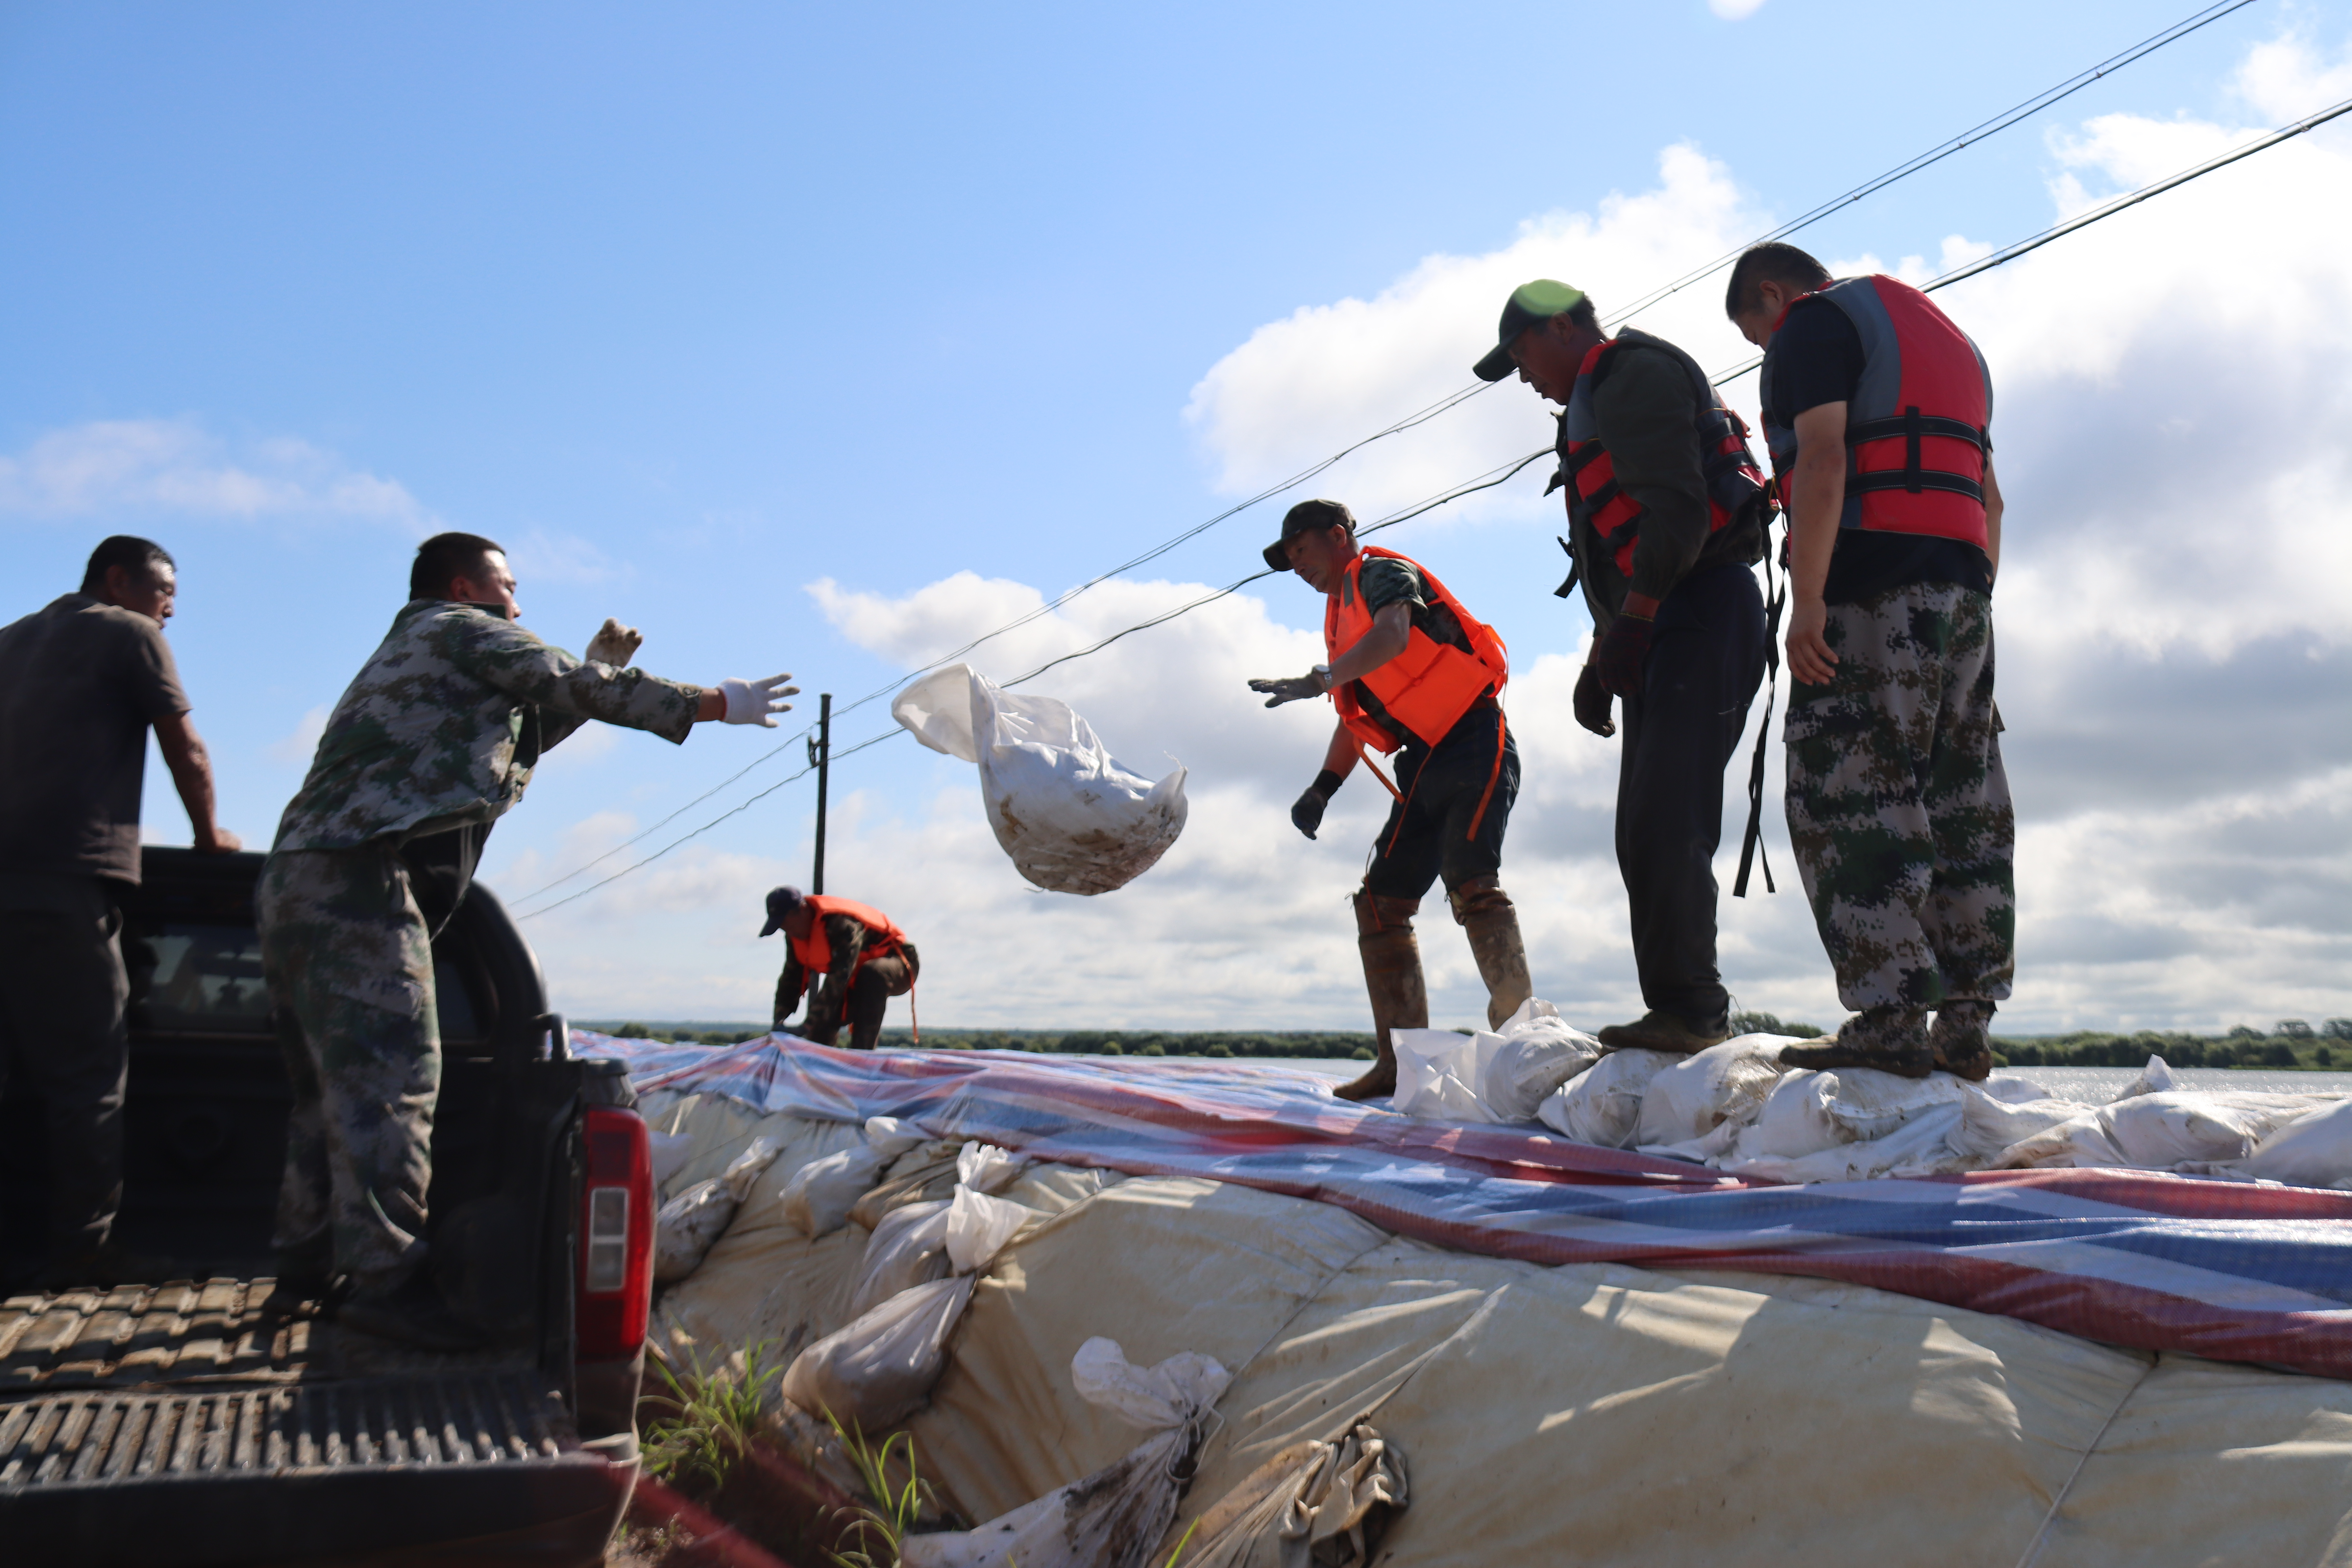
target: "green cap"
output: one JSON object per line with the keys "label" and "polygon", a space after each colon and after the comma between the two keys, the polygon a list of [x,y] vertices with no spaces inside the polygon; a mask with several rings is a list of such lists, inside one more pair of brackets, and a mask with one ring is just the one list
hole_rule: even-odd
{"label": "green cap", "polygon": [[1475,373],[1483,382],[1496,382],[1513,374],[1517,366],[1509,353],[1511,345],[1528,327],[1548,321],[1580,305],[1586,298],[1581,290],[1553,279],[1536,279],[1516,289],[1507,300],[1500,319],[1497,346],[1475,363]]}

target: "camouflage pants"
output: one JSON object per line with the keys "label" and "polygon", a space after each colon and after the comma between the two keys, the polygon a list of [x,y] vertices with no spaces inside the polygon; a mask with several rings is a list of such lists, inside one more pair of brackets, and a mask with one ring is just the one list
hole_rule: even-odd
{"label": "camouflage pants", "polygon": [[1840,658],[1831,685],[1794,687],[1786,721],[1787,818],[1796,860],[1845,1006],[1924,1013],[1948,999],[1997,1002],[2010,996],[2014,942],[2013,813],[1998,741],[1990,600],[1981,593],[1946,584],[1916,584],[1830,608],[1825,638]]}
{"label": "camouflage pants", "polygon": [[386,843],[349,850],[273,851],[258,880],[257,910],[265,968],[294,1095],[274,1242],[279,1249],[349,1273],[362,1289],[387,1289],[423,1259],[431,1132],[442,1063],[428,932],[395,848]]}

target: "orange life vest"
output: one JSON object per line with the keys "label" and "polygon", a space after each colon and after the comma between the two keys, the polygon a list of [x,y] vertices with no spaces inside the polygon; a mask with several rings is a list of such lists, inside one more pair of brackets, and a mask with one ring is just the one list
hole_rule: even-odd
{"label": "orange life vest", "polygon": [[[1408,737],[1393,732],[1392,723],[1428,744],[1436,744],[1483,697],[1498,693],[1508,679],[1507,651],[1499,635],[1474,617],[1426,567],[1398,552],[1366,545],[1346,568],[1327,602],[1325,637],[1328,657],[1336,659],[1373,629],[1373,615],[1364,604],[1359,577],[1366,557],[1390,558],[1417,568],[1431,603],[1451,611],[1475,652],[1437,642],[1415,626],[1402,653],[1358,680],[1335,687],[1329,694],[1343,723],[1364,743],[1385,753],[1395,751]],[[1388,722],[1366,709],[1353,689],[1360,684],[1370,693]]]}
{"label": "orange life vest", "polygon": [[793,954],[804,969],[804,985],[813,985],[829,971],[832,952],[824,921],[828,915],[845,915],[856,920],[873,932],[851,973],[852,980],[866,961],[898,952],[907,939],[903,931],[880,911],[856,900],[826,895],[805,895],[803,902],[813,912],[807,937],[789,938]]}

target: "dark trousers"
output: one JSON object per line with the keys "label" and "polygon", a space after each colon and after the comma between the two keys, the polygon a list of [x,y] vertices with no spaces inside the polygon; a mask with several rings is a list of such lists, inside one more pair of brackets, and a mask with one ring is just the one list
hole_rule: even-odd
{"label": "dark trousers", "polygon": [[1760,591],[1749,568],[1730,563],[1694,574],[1675,587],[1660,605],[1640,696],[1622,701],[1621,771],[1616,818],[1616,848],[1629,900],[1633,942],[1644,1005],[1694,1022],[1714,1020],[1728,1007],[1717,961],[1717,885],[1711,864],[1720,840],[1725,777],[1764,673],[1767,633]]}
{"label": "dark trousers", "polygon": [[101,878],[0,875],[0,1092],[16,1073],[42,1103],[51,1187],[50,1239],[61,1259],[94,1250],[107,1241],[122,1198],[122,1111],[127,1079],[127,977],[121,945],[121,916]]}
{"label": "dark trousers", "polygon": [[845,1006],[821,993],[811,1001],[810,1013],[800,1032],[803,1037],[819,1044],[833,1045],[845,1021],[851,1030],[850,1049],[873,1049],[886,1017],[887,1000],[910,991],[919,976],[919,960],[912,942],[907,942],[895,953],[866,960],[858,968],[850,984]]}
{"label": "dark trousers", "polygon": [[1411,742],[1394,753],[1394,784],[1403,798],[1393,805],[1370,858],[1364,884],[1373,895],[1417,900],[1441,878],[1449,893],[1465,880],[1496,876],[1507,819],[1519,784],[1520,763],[1499,708],[1487,705],[1473,709],[1432,748]]}

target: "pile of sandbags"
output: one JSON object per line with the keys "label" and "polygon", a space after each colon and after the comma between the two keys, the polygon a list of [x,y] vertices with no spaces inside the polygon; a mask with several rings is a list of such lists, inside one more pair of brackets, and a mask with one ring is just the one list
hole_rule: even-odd
{"label": "pile of sandbags", "polygon": [[1823,1072],[1783,1068],[1779,1056],[1788,1037],[1749,1034],[1686,1057],[1636,1049],[1609,1051],[1567,1025],[1549,1003],[1531,1001],[1497,1034],[1395,1030],[1400,1085],[1391,1106],[1405,1114],[1490,1124],[1537,1121],[1577,1142],[1692,1161],[1732,1174],[1793,1184],[2037,1167],[2123,1167],[2352,1189],[2352,1100],[2341,1095],[2187,1089],[2159,1057],[2123,1093],[2102,1104],[2055,1097],[2022,1078],[2002,1072],[1973,1084],[1939,1072],[1919,1080],[1863,1068]]}

